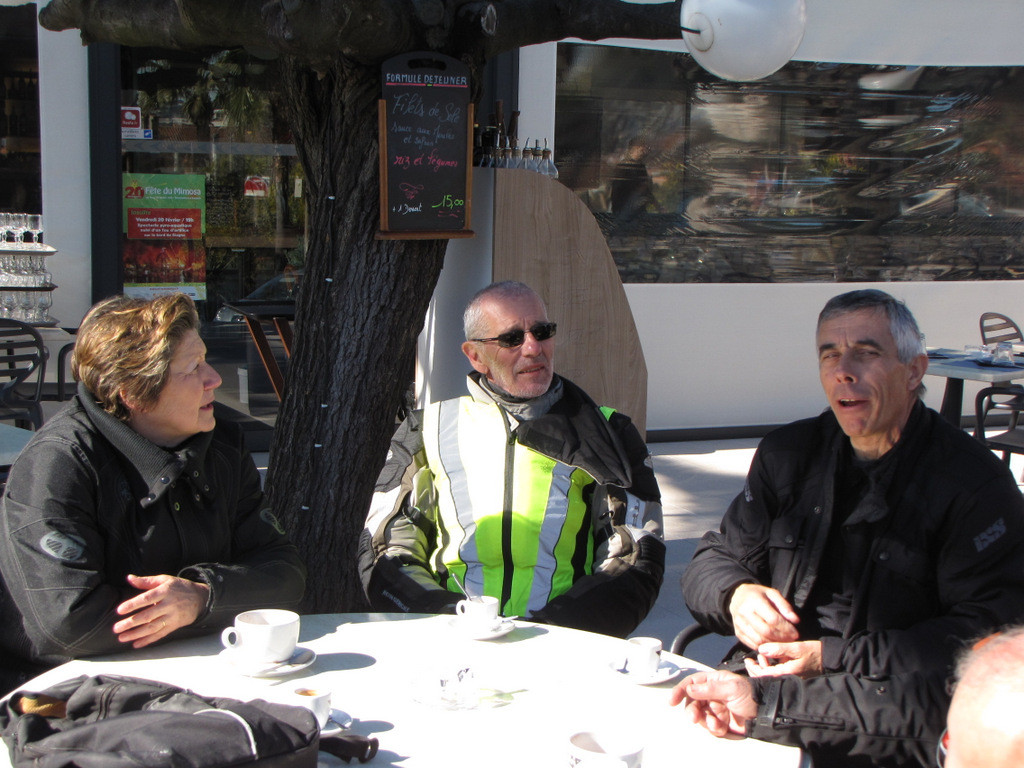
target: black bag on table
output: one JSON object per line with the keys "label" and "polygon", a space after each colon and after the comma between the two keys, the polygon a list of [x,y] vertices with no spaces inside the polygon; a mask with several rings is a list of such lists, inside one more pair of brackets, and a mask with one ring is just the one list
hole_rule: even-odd
{"label": "black bag on table", "polygon": [[191,768],[224,768],[228,766],[252,766],[256,768],[316,768],[318,748],[348,760],[354,756],[363,763],[375,755],[378,741],[349,733],[320,741],[318,725],[312,713],[303,708],[257,700],[243,702],[228,698],[205,697],[165,683],[114,675],[74,678],[37,693],[13,692],[0,715],[0,734],[8,745],[14,768]]}

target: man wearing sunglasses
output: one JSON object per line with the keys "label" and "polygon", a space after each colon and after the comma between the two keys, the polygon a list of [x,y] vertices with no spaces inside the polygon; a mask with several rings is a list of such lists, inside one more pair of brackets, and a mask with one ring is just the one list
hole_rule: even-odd
{"label": "man wearing sunglasses", "polygon": [[509,280],[486,287],[471,300],[464,314],[466,340],[461,347],[473,369],[468,380],[469,395],[433,404],[412,414],[398,429],[378,482],[360,545],[360,573],[373,610],[434,613],[451,612],[464,595],[497,597],[501,614],[625,637],[643,620],[657,598],[665,567],[660,494],[645,443],[627,416],[595,404],[581,389],[553,372],[556,324],[550,321],[541,298],[527,285]]}

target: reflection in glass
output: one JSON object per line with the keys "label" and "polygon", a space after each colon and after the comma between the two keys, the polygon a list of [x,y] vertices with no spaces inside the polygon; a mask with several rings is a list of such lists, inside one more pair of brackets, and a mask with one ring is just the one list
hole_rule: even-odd
{"label": "reflection in glass", "polygon": [[734,84],[713,78],[684,54],[577,44],[559,44],[555,146],[562,182],[575,191],[597,216],[625,282],[762,282],[1013,279],[1021,275],[1024,258],[1024,71],[1011,68],[906,68],[793,62],[765,81]]}

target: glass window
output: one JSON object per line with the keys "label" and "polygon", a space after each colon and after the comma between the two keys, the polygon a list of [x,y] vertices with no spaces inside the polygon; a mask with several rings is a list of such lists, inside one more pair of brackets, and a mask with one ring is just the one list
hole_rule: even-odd
{"label": "glass window", "polygon": [[275,64],[238,50],[224,51],[205,56],[151,49],[122,49],[122,86],[123,214],[122,257],[125,293],[149,297],[165,290],[182,290],[195,298],[206,326],[203,331],[212,360],[225,380],[217,399],[254,416],[274,417],[278,404],[237,307],[268,320],[274,316],[294,317],[294,300],[288,288],[303,271],[306,220],[302,171],[276,94]]}
{"label": "glass window", "polygon": [[40,140],[36,6],[30,4],[13,7],[0,7],[0,212],[42,214],[40,150]]}
{"label": "glass window", "polygon": [[702,70],[689,55],[582,44],[558,45],[555,154],[561,181],[575,191],[598,217],[624,282],[769,282],[1017,279],[1024,268],[1024,72],[1019,68],[905,68],[792,62],[770,78],[754,83],[727,83]]}

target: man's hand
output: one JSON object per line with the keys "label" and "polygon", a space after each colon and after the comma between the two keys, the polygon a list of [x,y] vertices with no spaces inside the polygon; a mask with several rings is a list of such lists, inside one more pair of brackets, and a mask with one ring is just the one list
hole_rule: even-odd
{"label": "man's hand", "polygon": [[143,592],[117,606],[117,613],[129,617],[114,624],[113,630],[121,643],[131,642],[134,648],[140,648],[162,639],[178,628],[192,624],[206,607],[209,594],[209,587],[201,583],[164,574],[153,576],[127,575],[129,585]]}
{"label": "man's hand", "polygon": [[703,726],[715,736],[722,737],[729,734],[744,735],[746,721],[756,717],[758,705],[753,696],[753,685],[750,680],[739,675],[724,671],[710,671],[692,674],[680,682],[673,690],[670,697],[670,704],[674,706],[683,703],[693,723]]}
{"label": "man's hand", "polygon": [[800,638],[796,626],[800,619],[792,607],[778,590],[756,584],[740,584],[733,592],[729,600],[728,609],[732,617],[735,634],[739,641],[755,651],[763,644],[774,642],[782,643],[793,642]]}
{"label": "man's hand", "polygon": [[758,647],[758,657],[756,662],[751,659],[744,659],[748,674],[752,677],[795,675],[805,678],[813,677],[823,673],[821,641],[800,641],[789,643],[765,643]]}

